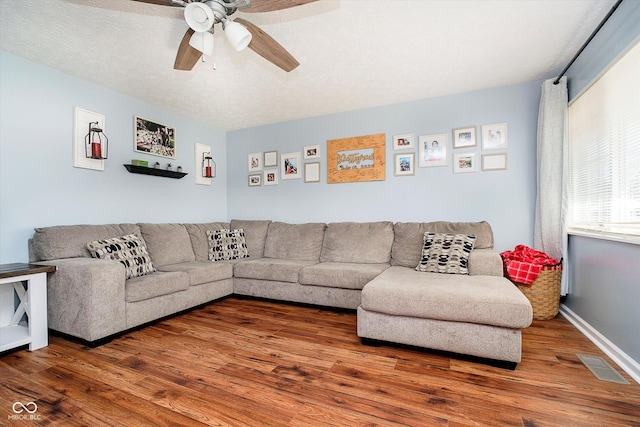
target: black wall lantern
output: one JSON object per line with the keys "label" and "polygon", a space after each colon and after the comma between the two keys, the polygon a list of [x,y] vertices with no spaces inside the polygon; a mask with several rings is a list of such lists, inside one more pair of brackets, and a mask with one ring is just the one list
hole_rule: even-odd
{"label": "black wall lantern", "polygon": [[214,162],[210,152],[203,152],[202,173],[203,178],[216,178],[216,163]]}
{"label": "black wall lantern", "polygon": [[98,122],[89,122],[89,133],[85,137],[85,143],[86,157],[94,159],[108,159],[108,138],[100,127]]}

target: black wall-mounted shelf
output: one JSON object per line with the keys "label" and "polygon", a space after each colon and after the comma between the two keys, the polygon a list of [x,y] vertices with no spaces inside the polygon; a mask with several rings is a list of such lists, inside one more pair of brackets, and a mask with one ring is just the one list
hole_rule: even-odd
{"label": "black wall-mounted shelf", "polygon": [[149,167],[139,166],[128,164],[123,165],[130,173],[143,174],[157,176],[172,178],[176,179],[180,179],[187,175],[188,173],[179,172],[153,168]]}

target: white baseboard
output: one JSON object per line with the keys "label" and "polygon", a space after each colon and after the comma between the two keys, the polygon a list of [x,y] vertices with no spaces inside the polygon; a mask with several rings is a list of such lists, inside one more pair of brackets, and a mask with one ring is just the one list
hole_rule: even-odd
{"label": "white baseboard", "polygon": [[583,319],[565,305],[561,304],[560,309],[560,313],[581,332],[608,356],[623,370],[640,385],[640,364],[634,360],[594,328]]}

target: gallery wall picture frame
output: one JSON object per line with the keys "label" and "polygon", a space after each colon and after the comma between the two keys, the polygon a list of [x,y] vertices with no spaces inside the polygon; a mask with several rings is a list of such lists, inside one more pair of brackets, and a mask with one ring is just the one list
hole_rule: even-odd
{"label": "gallery wall picture frame", "polygon": [[507,122],[499,123],[484,125],[482,127],[482,150],[493,150],[506,149],[508,145],[507,133],[508,129]]}
{"label": "gallery wall picture frame", "polygon": [[384,181],[386,177],[386,133],[375,134],[337,139],[327,141],[327,184],[373,181]]}
{"label": "gallery wall picture frame", "polygon": [[309,183],[320,182],[320,162],[311,162],[309,163],[305,163],[304,168],[305,173],[304,180],[305,183]]}
{"label": "gallery wall picture frame", "polygon": [[406,176],[415,174],[415,153],[410,153],[396,154],[394,164],[395,176]]}
{"label": "gallery wall picture frame", "polygon": [[418,167],[447,166],[448,162],[447,152],[448,150],[448,134],[443,133],[441,134],[423,135],[419,137],[419,156]]}
{"label": "gallery wall picture frame", "polygon": [[477,146],[476,126],[470,126],[466,127],[458,128],[453,129],[453,149],[474,147]]}
{"label": "gallery wall picture frame", "polygon": [[275,185],[279,184],[278,183],[278,170],[276,169],[271,169],[267,170],[264,170],[263,175],[264,173],[264,177],[263,184],[264,186]]}
{"label": "gallery wall picture frame", "polygon": [[476,153],[464,152],[466,153],[455,153],[453,157],[453,167],[454,173],[468,173],[477,171],[477,166]]}
{"label": "gallery wall picture frame", "polygon": [[176,159],[176,129],[167,125],[137,116],[134,116],[134,152],[152,155],[172,159]]}
{"label": "gallery wall picture frame", "polygon": [[292,152],[290,153],[286,153],[281,155],[280,169],[280,177],[282,180],[297,179],[302,178],[302,172],[300,167],[301,163],[300,158],[300,152]]}
{"label": "gallery wall picture frame", "polygon": [[489,171],[506,170],[508,161],[507,157],[507,153],[501,153],[497,154],[483,154],[481,157],[481,171]]}
{"label": "gallery wall picture frame", "polygon": [[267,151],[265,152],[264,153],[264,162],[263,164],[264,168],[271,167],[277,167],[278,161],[278,151]]}
{"label": "gallery wall picture frame", "polygon": [[310,146],[305,146],[304,149],[303,154],[304,152],[303,158],[306,159],[319,159],[320,157],[320,145],[314,145]]}
{"label": "gallery wall picture frame", "polygon": [[415,135],[408,133],[409,134],[394,135],[393,140],[393,150],[400,150],[411,149],[415,148]]}
{"label": "gallery wall picture frame", "polygon": [[262,157],[263,157],[262,153],[252,153],[248,155],[248,171],[251,172],[261,171],[262,169]]}
{"label": "gallery wall picture frame", "polygon": [[249,187],[254,187],[263,185],[262,184],[262,175],[260,174],[252,174],[248,176],[248,183]]}

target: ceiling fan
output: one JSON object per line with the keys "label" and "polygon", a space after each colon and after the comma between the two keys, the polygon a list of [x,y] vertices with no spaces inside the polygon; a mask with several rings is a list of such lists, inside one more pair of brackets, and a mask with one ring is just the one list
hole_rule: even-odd
{"label": "ceiling fan", "polygon": [[267,12],[280,10],[310,3],[318,0],[132,0],[140,2],[166,6],[183,7],[185,20],[189,26],[179,46],[174,65],[174,69],[187,71],[192,69],[202,55],[212,55],[214,42],[213,33],[214,25],[220,22],[228,40],[237,52],[247,47],[275,65],[288,72],[296,68],[300,64],[292,55],[270,36],[257,26],[241,18],[231,21],[228,17],[240,9],[244,12]]}

